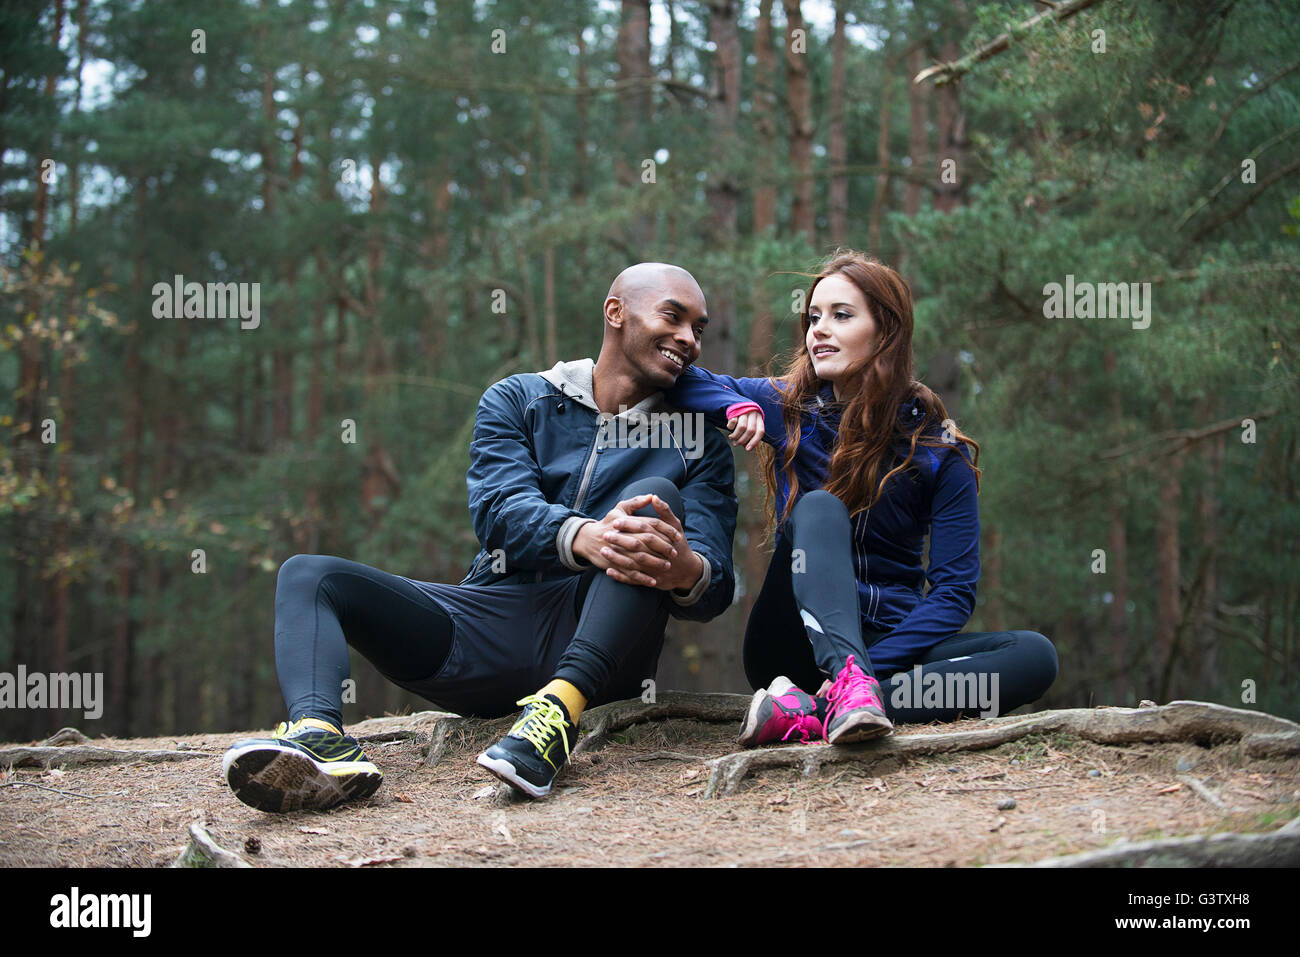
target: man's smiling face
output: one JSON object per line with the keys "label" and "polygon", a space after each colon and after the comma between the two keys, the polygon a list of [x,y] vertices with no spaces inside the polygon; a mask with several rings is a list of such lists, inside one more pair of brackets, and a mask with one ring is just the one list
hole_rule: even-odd
{"label": "man's smiling face", "polygon": [[669,389],[684,369],[700,357],[702,332],[708,321],[703,293],[688,272],[670,267],[660,271],[651,281],[632,286],[617,297],[617,313],[623,321],[621,343],[623,356],[627,364],[643,382],[657,390]]}

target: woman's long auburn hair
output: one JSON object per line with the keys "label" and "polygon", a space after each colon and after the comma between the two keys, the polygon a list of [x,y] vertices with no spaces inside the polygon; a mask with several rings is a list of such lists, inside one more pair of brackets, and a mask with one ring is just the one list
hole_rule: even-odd
{"label": "woman's long auburn hair", "polygon": [[[776,479],[776,449],[765,443],[759,447],[766,489],[765,504],[768,536],[787,519],[800,490],[793,465],[800,442],[804,416],[816,407],[817,396],[824,383],[816,376],[807,347],[810,305],[816,285],[825,278],[837,274],[855,285],[863,295],[876,325],[875,348],[858,370],[859,387],[849,395],[843,411],[824,489],[843,501],[852,516],[874,505],[883,493],[886,481],[910,465],[918,445],[941,448],[960,442],[973,448],[973,460],[964,462],[975,471],[977,492],[979,487],[979,444],[956,428],[939,396],[914,377],[913,338],[913,300],[909,285],[895,270],[860,252],[840,249],[825,262],[811,280],[801,316],[802,341],[780,375],[769,378],[782,394],[783,419],[788,440],[781,465],[790,490],[781,515],[775,515]],[[901,426],[898,414],[902,402],[918,396],[925,413],[914,428]],[[881,470],[893,460],[892,447],[901,438],[910,446],[906,458],[880,478]],[[923,433],[941,423],[954,442]]]}

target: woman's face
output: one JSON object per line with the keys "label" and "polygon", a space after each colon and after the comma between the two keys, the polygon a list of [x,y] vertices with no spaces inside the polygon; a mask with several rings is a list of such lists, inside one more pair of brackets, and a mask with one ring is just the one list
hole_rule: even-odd
{"label": "woman's face", "polygon": [[860,290],[846,278],[838,274],[825,277],[816,284],[808,310],[809,326],[806,335],[806,346],[818,379],[834,383],[836,398],[841,399],[841,389],[860,373],[863,363],[873,350],[877,332],[876,323]]}

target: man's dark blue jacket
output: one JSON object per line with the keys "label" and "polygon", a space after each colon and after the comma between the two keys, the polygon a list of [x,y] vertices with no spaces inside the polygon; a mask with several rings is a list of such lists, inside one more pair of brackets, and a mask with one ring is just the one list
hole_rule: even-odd
{"label": "man's dark blue jacket", "polygon": [[[731,553],[737,513],[733,454],[724,436],[714,428],[677,429],[677,438],[694,436],[685,448],[659,416],[688,414],[668,405],[659,391],[617,417],[600,412],[593,398],[592,358],[559,363],[546,372],[513,375],[489,387],[477,409],[467,481],[470,511],[481,548],[462,584],[479,585],[537,582],[579,573],[592,566],[572,553],[573,540],[582,524],[602,517],[619,502],[625,486],[652,475],[666,478],[680,490],[685,513],[683,527],[690,548],[704,559],[704,572],[690,593],[671,591],[673,617],[704,622],[717,616],[733,602],[735,583]],[[660,447],[632,447],[621,440],[643,415],[659,427],[647,431],[657,437],[641,443]]]}

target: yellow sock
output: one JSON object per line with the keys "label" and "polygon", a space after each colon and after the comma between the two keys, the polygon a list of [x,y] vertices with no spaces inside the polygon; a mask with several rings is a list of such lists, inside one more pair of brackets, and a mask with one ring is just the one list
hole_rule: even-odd
{"label": "yellow sock", "polygon": [[541,695],[553,695],[561,701],[568,712],[571,720],[576,726],[588,700],[572,683],[559,679],[553,679],[537,693]]}
{"label": "yellow sock", "polygon": [[330,731],[336,734],[342,735],[342,730],[327,722],[322,719],[312,718],[308,717],[301,720],[308,726]]}

